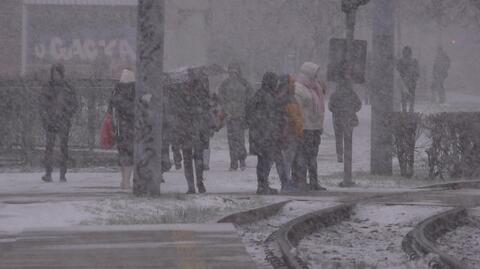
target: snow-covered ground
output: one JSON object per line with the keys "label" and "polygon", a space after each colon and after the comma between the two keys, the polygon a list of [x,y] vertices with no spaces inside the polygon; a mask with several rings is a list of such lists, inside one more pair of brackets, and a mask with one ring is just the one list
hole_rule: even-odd
{"label": "snow-covered ground", "polygon": [[360,205],[356,208],[354,216],[350,219],[339,224],[322,230],[305,238],[298,247],[298,251],[302,259],[308,263],[311,268],[348,268],[381,268],[402,269],[419,268],[417,264],[410,262],[401,248],[401,243],[405,235],[418,223],[428,217],[448,209],[444,207],[416,206],[390,206],[367,204],[369,205]]}
{"label": "snow-covered ground", "polygon": [[[259,269],[268,269],[273,268],[265,258],[265,241],[271,234],[279,229],[281,225],[293,219],[302,215],[336,205],[337,203],[326,201],[318,201],[314,202],[310,201],[293,201],[285,205],[285,206],[279,213],[265,220],[247,225],[243,225],[237,228],[242,240],[246,247],[247,251],[251,256]],[[274,244],[268,247],[275,247]]]}
{"label": "snow-covered ground", "polygon": [[[122,211],[139,211],[151,216],[158,204],[163,203],[162,210],[177,204],[177,213],[181,212],[181,206],[190,209],[196,198],[184,198],[183,194],[186,190],[186,183],[182,169],[178,171],[173,170],[165,174],[166,183],[162,185],[162,191],[165,195],[158,202],[154,200],[149,201],[135,198],[129,193],[119,190],[120,176],[117,169],[96,167],[87,169],[72,169],[68,175],[68,183],[62,184],[56,182],[49,184],[44,183],[39,179],[42,175],[41,170],[34,168],[32,173],[24,170],[0,169],[0,171],[9,171],[0,174],[0,233],[16,231],[26,228],[34,228],[52,226],[65,226],[83,223],[115,223]],[[327,186],[329,190],[354,192],[399,191],[408,187],[430,183],[417,178],[410,180],[393,177],[375,177],[368,174],[370,163],[370,106],[365,106],[359,113],[360,126],[355,129],[353,159],[354,180],[358,183],[356,188],[346,190],[336,187],[342,177],[343,165],[336,162],[335,146],[331,113],[326,113],[325,130],[319,152],[318,163],[321,184]],[[209,194],[211,212],[221,208],[230,208],[235,206],[225,202],[221,199],[232,197],[231,193],[254,196],[256,188],[256,157],[248,156],[246,171],[228,172],[229,158],[225,130],[221,130],[211,142],[212,153],[210,166],[211,170],[206,173],[206,187]],[[422,111],[443,110],[456,108],[465,103],[480,103],[479,97],[455,95],[451,105],[440,105],[419,104],[418,109]],[[280,184],[275,169],[272,169],[270,180],[273,187],[279,188]],[[246,207],[264,203],[257,201],[238,203]],[[102,216],[106,212],[112,213],[110,217]],[[58,172],[53,178],[58,181]],[[180,199],[185,199],[185,203],[181,204]],[[200,204],[203,196],[198,196]]]}
{"label": "snow-covered ground", "polygon": [[467,224],[447,233],[438,239],[437,243],[440,249],[445,253],[452,256],[468,265],[472,268],[480,268],[480,208],[475,208],[470,215]]}

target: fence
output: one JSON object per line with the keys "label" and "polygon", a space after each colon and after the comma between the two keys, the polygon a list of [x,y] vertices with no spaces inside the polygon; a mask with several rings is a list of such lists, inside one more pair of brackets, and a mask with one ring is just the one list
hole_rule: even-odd
{"label": "fence", "polygon": [[[38,147],[43,147],[45,143],[44,131],[38,115],[39,107],[38,103],[40,90],[46,82],[38,79],[4,79],[0,81],[0,97],[2,101],[0,103],[0,146],[3,152],[15,148],[19,148],[24,151]],[[72,121],[72,128],[71,132],[70,145],[75,148],[92,149],[98,148],[99,142],[99,131],[102,119],[107,107],[109,97],[113,89],[115,80],[82,80],[68,81],[76,89],[80,106]]]}

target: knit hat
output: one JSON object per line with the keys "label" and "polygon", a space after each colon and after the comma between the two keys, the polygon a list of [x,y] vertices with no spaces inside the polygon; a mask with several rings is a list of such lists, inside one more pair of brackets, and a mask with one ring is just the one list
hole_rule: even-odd
{"label": "knit hat", "polygon": [[120,79],[120,83],[130,83],[135,82],[135,74],[131,71],[127,69],[124,69],[122,72]]}

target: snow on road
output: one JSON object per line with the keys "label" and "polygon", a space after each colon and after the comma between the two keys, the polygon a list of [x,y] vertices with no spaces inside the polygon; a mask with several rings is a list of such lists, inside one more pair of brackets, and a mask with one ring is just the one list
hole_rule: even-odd
{"label": "snow on road", "polygon": [[475,208],[470,214],[466,225],[458,227],[454,230],[447,233],[438,239],[437,243],[440,249],[445,253],[452,256],[473,268],[480,268],[480,208]]}
{"label": "snow on road", "polygon": [[401,243],[405,235],[419,222],[430,216],[448,209],[444,207],[416,206],[387,206],[370,204],[358,206],[352,219],[322,230],[305,238],[298,247],[301,258],[309,264],[311,268],[329,268],[328,266],[335,268],[377,268],[404,269],[417,268],[415,264],[410,262],[401,248]]}
{"label": "snow on road", "polygon": [[308,213],[312,212],[336,205],[337,203],[325,201],[292,201],[284,206],[284,208],[277,214],[265,220],[251,224],[237,227],[243,242],[247,249],[247,251],[251,256],[257,265],[257,268],[262,269],[271,269],[272,267],[269,262],[265,260],[266,255],[264,246],[265,241],[271,234],[279,229],[281,225],[293,219]]}

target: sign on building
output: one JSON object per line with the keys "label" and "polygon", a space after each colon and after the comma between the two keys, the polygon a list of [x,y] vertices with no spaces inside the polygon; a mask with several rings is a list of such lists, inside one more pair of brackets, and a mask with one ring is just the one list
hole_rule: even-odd
{"label": "sign on building", "polygon": [[71,1],[60,0],[50,1],[31,1],[25,1],[23,12],[24,38],[23,42],[22,67],[24,73],[44,72],[50,68],[51,64],[60,62],[65,64],[67,72],[70,76],[85,78],[116,78],[121,70],[127,66],[134,67],[136,56],[136,6],[132,4],[137,1],[121,1],[123,5],[92,4],[94,0],[82,5],[80,0],[75,4],[70,3]]}
{"label": "sign on building", "polygon": [[[337,82],[343,78],[346,68],[346,40],[344,39],[333,38],[330,40],[329,57],[329,61],[328,66],[327,77],[328,81]],[[367,41],[361,40],[355,40],[353,44],[353,54],[352,77],[354,83],[361,84],[365,82],[365,74],[367,54]]]}

